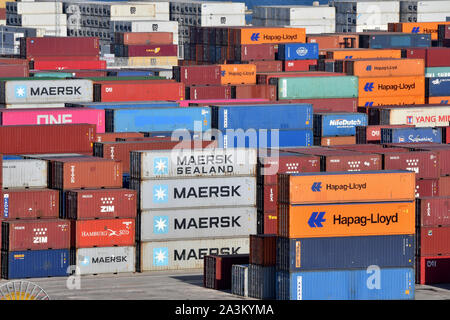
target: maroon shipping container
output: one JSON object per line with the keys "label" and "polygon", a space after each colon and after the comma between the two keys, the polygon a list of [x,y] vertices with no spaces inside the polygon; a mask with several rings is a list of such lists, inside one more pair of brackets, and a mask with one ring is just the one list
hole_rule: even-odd
{"label": "maroon shipping container", "polygon": [[3,204],[0,210],[2,214],[1,216],[4,220],[25,219],[55,219],[59,217],[59,193],[57,190],[45,189],[3,189],[2,194]]}
{"label": "maroon shipping container", "polygon": [[223,99],[232,99],[232,90],[231,86],[219,86],[213,85],[215,86],[194,86],[186,88],[186,94],[185,98],[188,100]]}
{"label": "maroon shipping container", "polygon": [[264,213],[269,212],[276,212],[277,208],[278,191],[278,187],[275,183],[271,185],[258,185],[257,188],[260,189],[259,192],[263,191],[263,203],[264,207],[262,208],[258,207],[258,210],[262,210]]}
{"label": "maroon shipping container", "polygon": [[2,221],[2,251],[44,250],[51,249],[70,249],[70,222],[66,220],[40,220]]}
{"label": "maroon shipping container", "polygon": [[34,61],[37,60],[42,62],[43,61],[76,61],[81,63],[84,61],[88,62],[91,61],[100,61],[99,57],[98,55],[82,56],[78,56],[74,55],[74,56],[67,55],[65,56],[51,55],[49,56],[40,56],[33,58],[29,58],[30,62],[30,67],[34,66]]}
{"label": "maroon shipping container", "polygon": [[35,57],[50,56],[99,56],[99,39],[94,37],[32,37],[28,38],[20,38],[20,53],[21,57],[26,57],[27,59],[31,59]]}
{"label": "maroon shipping container", "polygon": [[144,133],[136,132],[117,132],[112,133],[97,133],[96,136],[95,141],[98,142],[115,142],[117,138],[123,138],[140,137],[144,137]]}
{"label": "maroon shipping container", "polygon": [[276,242],[277,238],[276,234],[267,234],[263,235],[250,235],[250,247],[249,264],[255,264],[265,266],[275,266],[276,264],[277,246]]}
{"label": "maroon shipping container", "polygon": [[429,151],[413,151],[406,153],[402,152],[398,153],[394,153],[390,152],[384,155],[384,170],[407,170],[412,171],[416,173],[416,178],[428,179],[439,178],[440,174],[439,159],[437,153]]}
{"label": "maroon shipping container", "polygon": [[442,255],[450,255],[450,226],[444,226],[440,227],[434,226],[436,227],[421,227],[417,233],[417,243],[418,255],[420,256],[433,255],[431,256]]}
{"label": "maroon shipping container", "polygon": [[221,79],[220,66],[216,65],[210,65],[206,66],[173,66],[173,76],[176,81],[184,83],[186,86],[197,85],[221,85]]}
{"label": "maroon shipping container", "polygon": [[263,217],[264,224],[263,231],[264,234],[277,234],[278,230],[277,219],[277,212],[273,211],[275,212],[264,212]]}
{"label": "maroon shipping container", "polygon": [[417,221],[418,225],[423,226],[450,226],[450,197],[423,197],[416,200]]}
{"label": "maroon shipping container", "polygon": [[345,145],[355,145],[356,143],[356,137],[354,136],[348,136],[328,137],[321,137],[315,136],[314,139],[314,145],[317,146],[324,146]]}
{"label": "maroon shipping container", "polygon": [[313,105],[313,110],[315,113],[322,112],[351,112],[349,113],[357,112],[357,98],[342,98],[330,99],[306,99],[284,100],[281,102],[286,103],[309,103]]}
{"label": "maroon shipping container", "polygon": [[288,61],[284,61],[284,67],[283,71],[308,71],[310,70],[310,66],[314,66],[317,65],[317,60],[292,60]]}
{"label": "maroon shipping container", "polygon": [[235,46],[235,57],[237,61],[246,61],[251,63],[255,60],[275,60],[275,45],[271,44],[248,44],[246,45]]}
{"label": "maroon shipping container", "polygon": [[256,67],[256,72],[258,73],[275,72],[279,72],[283,71],[283,62],[278,60],[273,60],[275,61],[252,61],[252,62]]}
{"label": "maroon shipping container", "polygon": [[234,87],[235,89],[234,99],[266,99],[270,101],[276,101],[277,95],[277,89],[275,85],[238,85]]}
{"label": "maroon shipping container", "polygon": [[70,190],[66,192],[65,213],[66,216],[63,218],[80,220],[91,219],[106,218],[110,219],[115,218],[136,218],[137,210],[137,195],[136,191],[127,189],[85,189],[81,190]]}
{"label": "maroon shipping container", "polygon": [[231,254],[229,255],[208,255],[204,257],[204,261],[203,284],[204,287],[218,290],[222,290],[231,289],[232,265],[239,264],[249,264],[249,254]]}
{"label": "maroon shipping container", "polygon": [[73,157],[73,158],[68,157],[66,158],[56,158],[50,161],[51,178],[49,183],[53,189],[62,190],[84,188],[121,188],[123,182],[122,173],[122,163],[118,161],[94,157],[90,158]]}
{"label": "maroon shipping container", "polygon": [[416,179],[416,198],[429,197],[438,197],[439,195],[439,180],[441,179]]}
{"label": "maroon shipping container", "polygon": [[416,257],[416,283],[423,284],[427,284],[450,283],[450,255],[445,256],[420,256]]}
{"label": "maroon shipping container", "polygon": [[27,65],[21,64],[2,64],[0,61],[0,77],[29,77],[29,69]]}
{"label": "maroon shipping container", "polygon": [[96,125],[92,124],[61,124],[57,125],[33,125],[11,126],[0,126],[0,152],[3,154],[33,154],[56,153],[73,153],[92,152],[92,147],[96,134]]}
{"label": "maroon shipping container", "polygon": [[403,148],[386,148],[382,145],[378,144],[356,144],[352,145],[335,145],[330,148],[335,149],[337,149],[354,151],[368,153],[379,153],[381,154],[393,152],[405,152],[403,153],[409,152],[407,149]]}
{"label": "maroon shipping container", "polygon": [[443,196],[448,197],[450,196],[450,176],[439,177],[439,193],[438,191],[439,196]]}
{"label": "maroon shipping container", "polygon": [[178,56],[178,46],[173,44],[169,45],[161,45],[126,45],[124,48],[124,52],[125,56],[130,57],[145,57],[166,56]]}
{"label": "maroon shipping container", "polygon": [[450,54],[450,48],[438,47],[429,47],[425,48],[418,48],[404,49],[404,52],[406,52],[406,58],[419,59],[424,59],[425,67],[444,67],[449,66]]}

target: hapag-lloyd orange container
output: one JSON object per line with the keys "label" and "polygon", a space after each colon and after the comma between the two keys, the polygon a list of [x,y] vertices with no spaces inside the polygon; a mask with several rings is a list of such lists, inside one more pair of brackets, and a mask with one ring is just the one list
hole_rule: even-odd
{"label": "hapag-lloyd orange container", "polygon": [[441,22],[408,22],[396,23],[391,27],[388,25],[389,28],[395,28],[391,31],[397,32],[408,33],[431,34],[431,40],[438,40],[438,24],[446,25],[450,24],[450,22],[439,21]]}
{"label": "hapag-lloyd orange container", "polygon": [[421,104],[425,104],[425,97],[423,93],[421,96],[408,96],[410,95],[391,97],[364,97],[358,98],[358,107],[372,107],[386,105],[406,105]]}
{"label": "hapag-lloyd orange container", "polygon": [[258,28],[240,28],[235,30],[235,44],[261,44],[266,43],[270,44],[287,43],[306,43],[306,33],[305,28],[286,28],[260,27]]}
{"label": "hapag-lloyd orange container", "polygon": [[357,59],[380,58],[401,58],[401,50],[393,49],[336,49],[332,50],[327,50],[327,54],[326,58],[329,59],[339,60],[352,59]]}
{"label": "hapag-lloyd orange container", "polygon": [[354,202],[400,201],[411,201],[415,199],[415,189],[416,185],[414,172],[398,170],[382,171],[348,172],[343,172],[288,174],[279,174],[278,179],[278,184],[279,190],[278,199],[279,203],[298,204],[331,203]]}
{"label": "hapag-lloyd orange container", "polygon": [[384,77],[415,76],[424,76],[425,70],[424,59],[365,59],[363,60],[353,60],[345,61],[345,69],[347,74],[362,77]]}
{"label": "hapag-lloyd orange container", "polygon": [[408,77],[377,77],[363,78],[359,77],[358,97],[379,97],[420,96],[425,95],[425,76],[410,76]]}
{"label": "hapag-lloyd orange container", "polygon": [[295,205],[283,204],[279,206],[278,223],[278,235],[283,237],[294,238],[361,236],[382,235],[411,234],[415,234],[415,201],[408,202],[389,202],[367,203],[326,204],[306,205]]}
{"label": "hapag-lloyd orange container", "polygon": [[450,96],[441,96],[439,97],[428,97],[428,104],[450,104]]}
{"label": "hapag-lloyd orange container", "polygon": [[256,65],[252,64],[226,64],[220,65],[221,71],[221,85],[232,84],[256,84]]}

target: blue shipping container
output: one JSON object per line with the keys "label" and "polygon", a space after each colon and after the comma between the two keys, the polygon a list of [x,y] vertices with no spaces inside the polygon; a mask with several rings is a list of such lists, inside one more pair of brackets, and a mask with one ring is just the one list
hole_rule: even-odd
{"label": "blue shipping container", "polygon": [[245,130],[250,129],[312,129],[312,123],[313,111],[312,104],[271,104],[267,105],[250,105],[228,106],[212,106],[212,128],[221,130],[228,129],[241,129]]}
{"label": "blue shipping container", "polygon": [[380,33],[378,34],[372,34],[360,35],[360,48],[384,49],[395,48],[408,48],[427,47],[431,47],[431,34],[405,34],[407,33],[385,34]]}
{"label": "blue shipping container", "polygon": [[317,43],[293,43],[291,44],[280,44],[278,47],[278,60],[304,60],[319,59],[319,48]]}
{"label": "blue shipping container", "polygon": [[253,131],[252,132],[246,131],[246,134],[243,130],[234,131],[230,133],[229,130],[224,131],[223,135],[217,139],[219,148],[230,148],[234,147],[249,148],[265,148],[288,147],[300,147],[311,146],[313,142],[313,134],[312,130],[279,130],[275,129],[271,130],[263,130]]}
{"label": "blue shipping container", "polygon": [[179,129],[185,129],[191,131],[205,131],[211,128],[211,113],[209,108],[205,107],[173,108],[139,108],[105,109],[105,132],[139,132],[162,131],[173,131]]}
{"label": "blue shipping container", "polygon": [[381,143],[416,143],[425,142],[442,143],[442,133],[441,129],[437,128],[391,128],[389,129],[385,128],[381,128]]}
{"label": "blue shipping container", "polygon": [[67,276],[68,268],[70,264],[70,253],[68,249],[59,249],[57,250],[34,250],[10,252],[2,251],[2,277],[5,279],[32,278],[56,276]]}
{"label": "blue shipping container", "polygon": [[392,235],[388,236],[368,236],[313,238],[292,239],[277,237],[277,269],[283,271],[296,272],[300,271],[321,270],[357,269],[366,268],[371,265],[377,265],[380,267],[414,267],[414,258],[415,252],[414,239],[415,235]]}
{"label": "blue shipping container", "polygon": [[367,126],[368,119],[367,114],[361,113],[325,113],[321,114],[314,114],[314,135],[320,137],[347,136],[352,136],[356,135],[356,126]]}
{"label": "blue shipping container", "polygon": [[264,266],[253,264],[249,264],[248,271],[248,296],[259,299],[275,299],[276,293],[275,286],[276,288],[276,270],[275,266]]}
{"label": "blue shipping container", "polygon": [[426,92],[429,97],[438,96],[450,96],[450,77],[434,77],[432,78],[426,78]]}
{"label": "blue shipping container", "polygon": [[293,273],[289,273],[284,271],[277,272],[277,288],[276,290],[277,300],[413,300],[415,295],[415,281],[413,268],[383,268],[373,265],[366,269],[354,270],[322,271],[306,271]]}
{"label": "blue shipping container", "polygon": [[119,77],[125,77],[144,76],[154,76],[156,75],[154,71],[146,70],[119,70],[115,71],[108,71],[108,76]]}
{"label": "blue shipping container", "polygon": [[149,101],[147,102],[95,102],[71,104],[68,103],[64,105],[67,107],[87,107],[95,109],[111,109],[132,108],[146,108],[155,107],[159,108],[168,107],[179,107],[179,104],[177,102],[163,101]]}

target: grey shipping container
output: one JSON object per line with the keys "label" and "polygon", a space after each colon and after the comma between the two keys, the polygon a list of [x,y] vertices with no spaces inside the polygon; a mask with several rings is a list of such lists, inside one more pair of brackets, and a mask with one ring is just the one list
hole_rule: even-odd
{"label": "grey shipping container", "polygon": [[237,295],[241,296],[248,297],[248,266],[250,265],[246,264],[248,265],[233,265],[232,268],[232,284],[231,293]]}
{"label": "grey shipping container", "polygon": [[104,247],[84,248],[74,249],[71,253],[71,264],[76,266],[78,268],[77,272],[82,275],[87,274],[119,273],[126,272],[135,272],[135,247],[128,246],[126,247]]}
{"label": "grey shipping container", "polygon": [[3,160],[3,188],[46,188],[48,185],[48,162],[43,160],[33,160],[30,159],[26,160]]}
{"label": "grey shipping container", "polygon": [[275,266],[264,266],[253,264],[249,264],[248,276],[249,284],[248,293],[249,297],[260,299],[275,299],[276,293],[275,289],[276,287],[276,270]]}

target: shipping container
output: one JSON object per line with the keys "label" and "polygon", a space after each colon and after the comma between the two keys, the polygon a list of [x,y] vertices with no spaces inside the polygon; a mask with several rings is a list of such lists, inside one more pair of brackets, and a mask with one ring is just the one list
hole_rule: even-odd
{"label": "shipping container", "polygon": [[19,188],[47,188],[49,183],[48,178],[49,173],[48,162],[43,160],[35,160],[27,159],[25,160],[3,160],[2,168],[2,185],[4,189]]}
{"label": "shipping container", "polygon": [[410,59],[424,59],[424,65],[426,68],[433,67],[448,67],[449,65],[447,61],[450,57],[450,48],[433,47],[429,48],[411,48],[403,50],[403,57]]}
{"label": "shipping container", "polygon": [[318,44],[312,43],[297,43],[293,44],[280,44],[278,47],[278,60],[302,60],[319,59],[319,48]]}
{"label": "shipping container", "polygon": [[248,254],[231,254],[227,255],[208,255],[204,257],[203,276],[203,287],[208,288],[219,290],[224,290],[231,289],[232,283],[232,266],[236,264],[248,264],[249,258]]}
{"label": "shipping container", "polygon": [[449,106],[434,105],[434,106],[426,105],[428,106],[422,106],[395,107],[391,108],[387,107],[370,109],[369,112],[371,122],[376,122],[377,118],[379,118],[379,124],[384,125],[413,125],[416,127],[433,127],[450,126]]}
{"label": "shipping container", "polygon": [[207,99],[232,99],[232,87],[227,85],[225,86],[200,86],[186,87],[186,91],[185,96],[186,99],[200,100]]}
{"label": "shipping container", "polygon": [[421,197],[416,200],[417,225],[422,227],[439,226],[450,226],[450,197]]}
{"label": "shipping container", "polygon": [[417,76],[424,76],[425,66],[423,59],[413,59],[375,59],[353,60],[348,60],[344,61],[346,74],[361,77],[394,77]]}
{"label": "shipping container", "polygon": [[232,278],[231,280],[232,284],[231,293],[235,295],[243,296],[248,297],[248,264],[243,265],[235,264],[236,265],[232,265]]}
{"label": "shipping container", "polygon": [[252,61],[252,62],[256,67],[256,73],[269,72],[279,72],[283,71],[283,62],[281,61]]}
{"label": "shipping container", "polygon": [[1,218],[5,220],[26,219],[55,219],[59,217],[59,193],[57,190],[43,189],[14,189],[8,190],[4,189],[2,192],[3,204],[0,208],[0,212],[2,212]]}
{"label": "shipping container", "polygon": [[221,83],[222,85],[233,84],[231,85],[242,84],[256,84],[256,66],[252,64],[220,64]]}
{"label": "shipping container", "polygon": [[326,111],[335,112],[357,112],[358,102],[357,98],[318,98],[314,99],[304,99],[286,100],[282,100],[291,103],[303,103],[312,104],[314,112],[322,112]]}
{"label": "shipping container", "polygon": [[422,76],[409,76],[407,77],[381,77],[359,78],[359,87],[358,96],[359,98],[366,97],[384,97],[419,96],[424,95],[425,89],[425,78]]}
{"label": "shipping container", "polygon": [[[395,48],[403,49],[404,48],[427,47],[431,47],[432,43],[432,36],[428,34],[415,34],[414,32],[406,34],[393,33],[379,32],[374,33],[364,33],[359,35],[359,44],[360,48],[384,49]],[[396,13],[393,17],[398,17]]]}
{"label": "shipping container", "polygon": [[270,43],[274,44],[283,43],[305,43],[306,39],[305,28],[277,28],[263,27],[255,28],[247,27],[245,28],[236,28],[232,29],[234,38],[234,44],[259,44]]}
{"label": "shipping container", "polygon": [[276,281],[276,270],[275,266],[264,266],[253,264],[249,264],[248,271],[248,293],[249,297],[265,300],[274,300],[276,295],[275,293]]}
{"label": "shipping container", "polygon": [[416,283],[429,285],[443,283],[450,283],[450,276],[447,271],[450,266],[450,256],[430,256],[420,257],[420,256],[416,258]]}
{"label": "shipping container", "polygon": [[[27,65],[15,64],[0,64],[0,77],[28,77],[29,75],[29,68]],[[0,63],[2,62],[0,59]]]}
{"label": "shipping container", "polygon": [[275,266],[277,262],[277,238],[278,238],[276,234],[254,235],[250,235],[250,254],[249,263],[254,264],[265,266]]}
{"label": "shipping container", "polygon": [[437,77],[450,77],[450,67],[426,67],[425,70],[425,76],[426,78]]}
{"label": "shipping container", "polygon": [[416,198],[429,197],[435,197],[439,196],[439,183],[440,179],[417,179],[416,182]]}
{"label": "shipping container", "polygon": [[[445,176],[450,175],[450,149],[447,145],[443,144],[426,144],[420,143],[413,146],[409,144],[408,146],[404,145],[405,147],[411,147],[411,150],[416,150],[420,151],[422,150],[426,150],[434,152],[438,154],[440,170],[440,174],[441,176]],[[399,145],[399,147],[402,147],[403,145]]]}
{"label": "shipping container", "polygon": [[362,143],[375,142],[379,143],[381,140],[381,129],[384,128],[394,128],[411,127],[413,126],[389,125],[367,125],[369,126],[356,128],[357,143]]}
{"label": "shipping container", "polygon": [[360,113],[314,113],[314,125],[313,123],[314,130],[314,135],[320,137],[347,136],[354,136],[356,133],[355,126],[367,126],[367,115]]}
{"label": "shipping container", "polygon": [[348,145],[352,145],[356,144],[356,136],[344,136],[342,137],[315,137],[315,140],[314,145],[321,146],[346,145],[347,143]]}
{"label": "shipping container", "polygon": [[201,66],[174,66],[173,69],[174,78],[178,82],[183,82],[186,86],[197,85],[221,85],[221,70],[220,66],[216,65],[203,65]]}
{"label": "shipping container", "polygon": [[414,189],[415,185],[415,173],[397,170],[399,171],[376,171],[358,172],[310,173],[292,174],[288,175],[284,174],[279,174],[278,185],[279,183],[279,203],[289,203],[293,204],[304,203],[318,203],[363,202],[386,201],[411,201],[415,199]]}
{"label": "shipping container", "polygon": [[386,58],[393,58],[397,59],[401,58],[401,50],[393,49],[382,49],[384,50],[376,49],[334,49],[332,50],[327,50],[326,57],[328,59],[340,60],[344,60],[349,59],[349,60],[358,59],[370,59],[377,58],[375,59]]}
{"label": "shipping container", "polygon": [[70,222],[66,220],[41,219],[43,220],[2,221],[2,250],[8,252],[29,250],[66,249],[70,249]]}
{"label": "shipping container", "polygon": [[439,178],[440,174],[440,163],[438,154],[436,152],[426,151],[412,151],[407,153],[402,152],[398,153],[392,153],[390,152],[384,155],[383,160],[383,166],[384,170],[408,170],[416,173],[416,178],[428,179]]}
{"label": "shipping container", "polygon": [[173,33],[169,32],[116,32],[115,35],[115,43],[118,43],[126,45],[136,45],[165,44],[173,44]]}
{"label": "shipping container", "polygon": [[426,78],[426,90],[425,92],[427,97],[443,96],[447,96],[449,94],[450,90],[450,77],[440,77],[436,78]]}
{"label": "shipping container", "polygon": [[276,86],[272,85],[237,85],[232,87],[233,92],[232,93],[235,99],[244,99],[261,98],[266,99],[270,101],[275,101],[277,97],[277,90]]}
{"label": "shipping container", "polygon": [[144,137],[144,133],[138,132],[113,132],[109,133],[97,133],[95,141],[98,142],[114,142],[119,138],[129,138],[136,137],[134,138]]}
{"label": "shipping container", "polygon": [[350,269],[366,268],[371,265],[376,265],[382,268],[391,267],[414,267],[415,249],[415,234],[409,235],[382,235],[347,237],[301,238],[288,238],[278,237],[276,240],[277,266],[277,270],[290,272],[307,271]]}
{"label": "shipping container", "polygon": [[21,57],[29,59],[32,59],[36,57],[49,56],[99,56],[99,38],[93,37],[27,37],[20,40]]}
{"label": "shipping container", "polygon": [[391,129],[385,128],[381,128],[381,143],[406,143],[429,142],[442,143],[442,132],[440,129],[430,128],[395,128]]}
{"label": "shipping container", "polygon": [[221,137],[219,133],[218,147],[225,148],[245,147],[246,148],[273,148],[284,147],[305,146],[309,146],[313,145],[313,132],[309,129],[291,129],[287,130],[269,129],[259,129],[258,132],[250,130],[244,132],[239,129],[235,131],[227,129]]}
{"label": "shipping container", "polygon": [[[382,268],[375,266],[370,266],[366,269],[322,271],[308,271],[292,273],[284,272],[277,272],[276,276],[277,290],[277,300],[414,300],[415,295],[414,274],[414,268]],[[381,289],[374,290],[376,287]],[[374,281],[378,279],[376,283]]]}
{"label": "shipping container", "polygon": [[80,275],[93,274],[118,273],[131,272],[135,272],[135,258],[136,256],[135,247],[131,246],[121,246],[119,247],[106,247],[84,248],[75,248],[71,253],[71,264],[77,267],[77,270]]}
{"label": "shipping container", "polygon": [[442,96],[440,97],[429,97],[426,99],[426,103],[429,104],[437,104],[448,105],[450,100],[450,96]]}
{"label": "shipping container", "polygon": [[449,237],[450,231],[450,227],[446,226],[435,226],[425,227],[425,226],[419,228],[416,233],[417,243],[417,256],[426,256],[449,255],[450,253],[450,242]]}
{"label": "shipping container", "polygon": [[441,24],[449,24],[449,22],[445,22],[441,21],[442,22],[402,22],[397,24],[396,28],[397,28],[396,32],[410,33],[427,34],[431,34],[431,40],[438,40],[438,25]]}
{"label": "shipping container", "polygon": [[140,255],[142,271],[171,270],[190,269],[198,269],[204,266],[204,257],[208,255],[249,254],[249,238],[248,237],[234,238],[206,239],[157,242],[158,241],[146,242],[142,242]]}
{"label": "shipping container", "polygon": [[[283,66],[283,71],[308,71],[310,70],[310,66],[316,66],[317,64],[317,60],[291,60],[287,61],[284,61]],[[257,74],[259,71],[257,67],[257,69]]]}
{"label": "shipping container", "polygon": [[231,48],[234,48],[233,52],[236,59],[230,59],[228,60],[245,61],[249,61],[260,60],[275,60],[275,53],[276,49],[274,44],[247,44],[245,45],[238,45]]}
{"label": "shipping container", "polygon": [[98,83],[94,84],[94,100],[89,101],[104,102],[138,101],[180,100],[183,100],[185,92],[184,84],[172,82],[160,83],[156,82],[159,80],[151,80],[153,81],[131,82],[133,81],[121,82],[118,81],[106,83]]}

